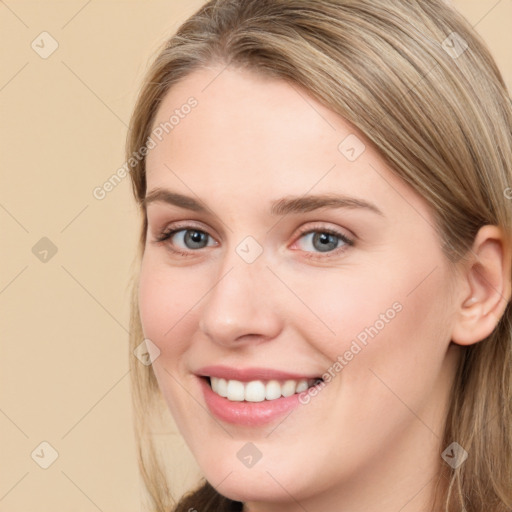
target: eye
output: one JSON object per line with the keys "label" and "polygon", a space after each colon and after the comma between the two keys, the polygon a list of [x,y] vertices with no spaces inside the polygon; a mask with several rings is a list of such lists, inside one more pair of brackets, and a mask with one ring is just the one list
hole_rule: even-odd
{"label": "eye", "polygon": [[188,226],[175,229],[170,228],[164,231],[156,238],[155,243],[168,242],[170,250],[181,255],[189,255],[189,253],[199,249],[202,249],[210,245],[216,245],[216,242],[208,244],[209,239],[213,240],[211,236],[208,233],[193,226]]}
{"label": "eye", "polygon": [[350,246],[354,245],[354,241],[341,232],[328,228],[319,228],[317,229],[310,229],[302,234],[296,243],[300,249],[306,252],[319,253],[332,253],[337,254],[341,251],[346,250],[346,246]]}
{"label": "eye", "polygon": [[[348,246],[354,245],[354,241],[342,232],[323,226],[302,231],[303,232],[295,243],[301,251],[308,253],[306,257],[318,257],[323,253],[327,253],[326,256],[336,255],[346,250]],[[206,247],[218,245],[216,241],[206,232],[193,225],[187,225],[183,226],[172,226],[161,232],[154,241],[156,243],[165,243],[171,251],[182,256],[191,256],[193,252],[197,251]]]}

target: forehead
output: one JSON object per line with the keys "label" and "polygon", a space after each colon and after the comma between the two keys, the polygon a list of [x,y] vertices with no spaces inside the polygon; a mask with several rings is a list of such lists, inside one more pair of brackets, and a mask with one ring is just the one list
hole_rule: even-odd
{"label": "forehead", "polygon": [[[153,138],[157,144],[147,157],[149,174],[165,159],[170,163],[204,169],[213,167],[219,172],[220,168],[243,167],[245,173],[256,173],[260,175],[268,170],[276,177],[282,173],[298,174],[297,160],[301,160],[302,166],[314,174],[316,169],[326,171],[342,156],[337,146],[351,134],[352,140],[359,145],[358,150],[363,147],[369,148],[368,141],[362,142],[363,135],[359,133],[343,119],[316,101],[294,84],[260,75],[250,71],[227,68],[208,68],[196,71],[171,88],[161,103],[153,124]],[[348,166],[349,162],[345,157],[343,163]]]}
{"label": "forehead", "polygon": [[170,90],[160,106],[155,124],[163,124],[173,112],[183,107],[190,97],[194,97],[198,104],[172,130],[171,144],[177,146],[193,134],[195,138],[211,146],[210,150],[216,150],[216,144],[221,144],[222,148],[236,141],[236,149],[257,153],[257,144],[264,144],[267,152],[280,147],[285,143],[289,145],[296,141],[305,141],[312,137],[323,139],[342,129],[338,118],[338,126],[332,125],[337,116],[321,105],[317,104],[296,86],[282,80],[270,79],[252,72],[227,68],[223,70],[206,69],[195,72]]}
{"label": "forehead", "polygon": [[[255,192],[274,197],[311,193],[341,192],[374,201],[378,200],[411,213],[411,204],[422,200],[387,167],[379,153],[360,132],[343,118],[320,103],[295,84],[257,74],[251,71],[218,67],[196,70],[171,88],[161,103],[153,124],[153,133],[160,128],[159,137],[153,137],[157,145],[147,155],[147,176],[148,190],[155,187],[167,187],[190,196],[192,191],[202,200],[230,198],[234,196],[254,198]],[[425,204],[418,206],[427,213]]]}

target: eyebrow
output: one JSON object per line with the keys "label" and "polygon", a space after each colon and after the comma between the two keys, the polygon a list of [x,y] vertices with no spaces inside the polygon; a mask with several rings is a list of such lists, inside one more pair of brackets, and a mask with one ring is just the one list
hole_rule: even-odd
{"label": "eyebrow", "polygon": [[[344,195],[332,194],[318,194],[320,195],[297,196],[288,196],[272,202],[270,213],[276,216],[281,216],[292,214],[306,213],[323,208],[332,208],[365,209],[373,212],[379,215],[384,216],[383,212],[375,205],[364,200]],[[144,207],[155,202],[161,202],[200,213],[208,213],[210,210],[204,206],[201,202],[191,197],[187,196],[162,188],[155,188],[147,194],[142,203]]]}

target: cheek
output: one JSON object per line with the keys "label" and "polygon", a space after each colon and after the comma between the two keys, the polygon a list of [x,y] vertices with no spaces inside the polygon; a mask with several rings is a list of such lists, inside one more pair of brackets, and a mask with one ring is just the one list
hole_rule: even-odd
{"label": "cheek", "polygon": [[[440,267],[425,280],[426,271],[422,276],[416,270],[409,272],[404,268],[401,280],[395,280],[393,288],[383,287],[379,293],[369,298],[370,317],[359,313],[357,306],[352,306],[352,318],[364,318],[363,324],[346,316],[351,331],[342,343],[346,346],[355,340],[361,349],[344,368],[342,373],[343,401],[352,410],[358,410],[363,417],[373,417],[379,424],[393,426],[404,425],[416,420],[410,411],[421,411],[429,403],[430,412],[425,412],[426,416],[431,415],[436,402],[441,403],[444,398],[439,383],[443,373],[443,365],[450,338],[450,296],[446,277]],[[358,343],[363,333],[366,343]]]}
{"label": "cheek", "polygon": [[156,344],[163,355],[168,354],[175,355],[186,350],[185,342],[179,340],[186,340],[185,336],[180,335],[194,314],[194,306],[202,296],[198,287],[187,285],[186,273],[178,271],[172,272],[149,255],[144,257],[141,268],[139,284],[139,305],[140,317],[144,335]]}
{"label": "cheek", "polygon": [[294,310],[289,313],[290,318],[301,315],[304,336],[332,361],[349,349],[353,340],[358,340],[362,346],[374,338],[378,330],[378,338],[402,314],[405,283],[401,283],[399,277],[386,266],[370,269],[367,265],[364,270],[349,266],[338,270],[330,269],[320,272],[316,269],[307,270],[299,275],[289,276],[290,287],[303,302],[292,300]]}
{"label": "cheek", "polygon": [[174,272],[148,251],[144,256],[140,271],[138,300],[140,316],[144,337],[149,339],[160,349],[160,356],[153,361],[152,368],[161,392],[176,423],[181,432],[188,433],[191,427],[187,423],[187,411],[190,407],[190,395],[184,391],[190,384],[184,380],[183,364],[182,356],[188,348],[191,335],[190,328],[197,319],[194,307],[204,292],[196,286],[187,285],[186,273],[179,269]]}
{"label": "cheek", "polygon": [[406,393],[415,391],[423,393],[431,384],[440,370],[450,338],[450,295],[447,272],[439,260],[434,261],[436,255],[432,255],[427,262],[412,256],[407,261],[381,261],[378,267],[365,266],[364,274],[351,268],[341,269],[339,273],[329,272],[304,277],[294,283],[294,288],[311,310],[303,313],[303,336],[331,361],[328,371],[360,397],[363,388],[368,391],[368,403],[375,403],[372,397],[379,396],[383,390],[392,398],[392,394],[383,387],[376,374]]}

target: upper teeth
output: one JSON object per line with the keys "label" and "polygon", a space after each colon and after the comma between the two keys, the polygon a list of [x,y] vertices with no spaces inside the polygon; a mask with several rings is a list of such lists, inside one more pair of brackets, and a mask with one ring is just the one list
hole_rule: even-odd
{"label": "upper teeth", "polygon": [[245,382],[234,380],[228,380],[216,377],[210,377],[211,387],[215,393],[232,401],[240,401],[261,402],[265,400],[274,400],[282,396],[286,397],[305,391],[316,382],[317,379],[308,380],[304,379],[300,380],[287,380],[282,383],[276,380],[271,380],[266,383],[260,380]]}

